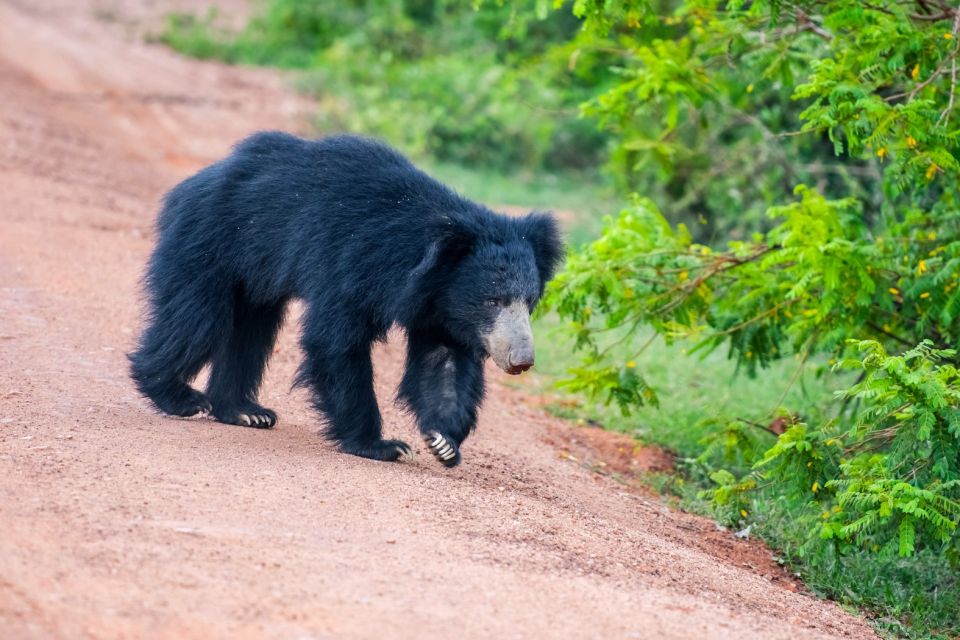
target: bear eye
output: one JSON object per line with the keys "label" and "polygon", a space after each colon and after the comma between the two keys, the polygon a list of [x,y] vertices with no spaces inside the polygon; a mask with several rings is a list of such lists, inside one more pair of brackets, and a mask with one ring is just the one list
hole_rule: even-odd
{"label": "bear eye", "polygon": [[503,304],[503,300],[500,298],[491,298],[486,301],[486,306],[493,308],[501,307]]}

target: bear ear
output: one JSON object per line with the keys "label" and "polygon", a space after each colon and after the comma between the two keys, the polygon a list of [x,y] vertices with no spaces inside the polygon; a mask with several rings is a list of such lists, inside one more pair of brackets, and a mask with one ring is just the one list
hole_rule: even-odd
{"label": "bear ear", "polygon": [[465,227],[445,217],[431,232],[432,238],[419,262],[410,272],[403,290],[398,297],[397,317],[401,324],[409,323],[430,304],[437,292],[444,288],[444,282],[454,270],[457,265],[472,251],[476,240],[475,234]]}
{"label": "bear ear", "polygon": [[541,282],[541,289],[551,279],[562,262],[564,250],[558,226],[554,217],[548,213],[534,212],[521,219],[522,233],[525,240],[531,245]]}
{"label": "bear ear", "polygon": [[450,270],[472,251],[475,245],[477,238],[476,232],[463,222],[444,216],[433,232],[436,258],[436,266],[446,270]]}

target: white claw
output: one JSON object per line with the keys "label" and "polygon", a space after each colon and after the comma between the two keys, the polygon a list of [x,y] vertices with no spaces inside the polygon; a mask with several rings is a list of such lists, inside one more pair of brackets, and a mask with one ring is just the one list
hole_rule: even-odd
{"label": "white claw", "polygon": [[250,426],[251,422],[250,423],[250,418],[245,414],[241,414],[240,413],[239,418],[246,426]]}

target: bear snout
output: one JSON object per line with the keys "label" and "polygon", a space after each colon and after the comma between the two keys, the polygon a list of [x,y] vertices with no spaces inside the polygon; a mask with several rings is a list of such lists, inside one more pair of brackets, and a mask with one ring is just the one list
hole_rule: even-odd
{"label": "bear snout", "polygon": [[506,372],[512,375],[518,375],[532,368],[534,364],[534,354],[532,346],[524,346],[518,349],[512,349],[508,356],[508,366]]}
{"label": "bear snout", "polygon": [[531,368],[534,363],[533,340],[529,317],[529,311],[524,303],[514,302],[501,310],[489,331],[482,336],[489,355],[501,369],[510,374],[517,375]]}

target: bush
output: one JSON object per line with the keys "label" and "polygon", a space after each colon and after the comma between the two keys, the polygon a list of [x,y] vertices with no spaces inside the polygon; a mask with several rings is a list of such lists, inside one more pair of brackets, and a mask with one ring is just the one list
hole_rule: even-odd
{"label": "bush", "polygon": [[[707,467],[715,508],[731,522],[742,523],[757,508],[768,521],[790,514],[793,535],[760,527],[776,541],[795,550],[791,558],[806,565],[831,553],[849,559],[872,553],[881,567],[893,556],[939,558],[944,567],[960,559],[960,404],[954,347],[960,340],[960,215],[957,188],[960,128],[955,108],[960,10],[951,3],[839,0],[724,2],[689,0],[666,2],[579,0],[573,10],[586,21],[579,46],[619,50],[616,85],[600,92],[585,108],[612,131],[624,184],[644,190],[620,215],[608,219],[601,237],[570,256],[565,270],[550,287],[548,303],[565,321],[584,359],[564,385],[629,411],[658,399],[642,370],[645,342],[632,337],[652,329],[668,341],[693,341],[692,353],[724,349],[740,370],[753,377],[782,358],[796,359],[798,380],[808,366],[827,376],[826,363],[860,374],[836,399],[830,415],[807,416],[782,406],[786,430],[774,440],[753,438],[733,416],[722,420],[700,463]],[[839,578],[844,590],[867,598],[857,602],[894,609],[889,596]],[[936,623],[956,632],[960,620],[939,610]],[[916,594],[915,611],[932,604],[926,595]],[[941,585],[955,602],[956,580]],[[750,218],[738,222],[724,207]]]}

